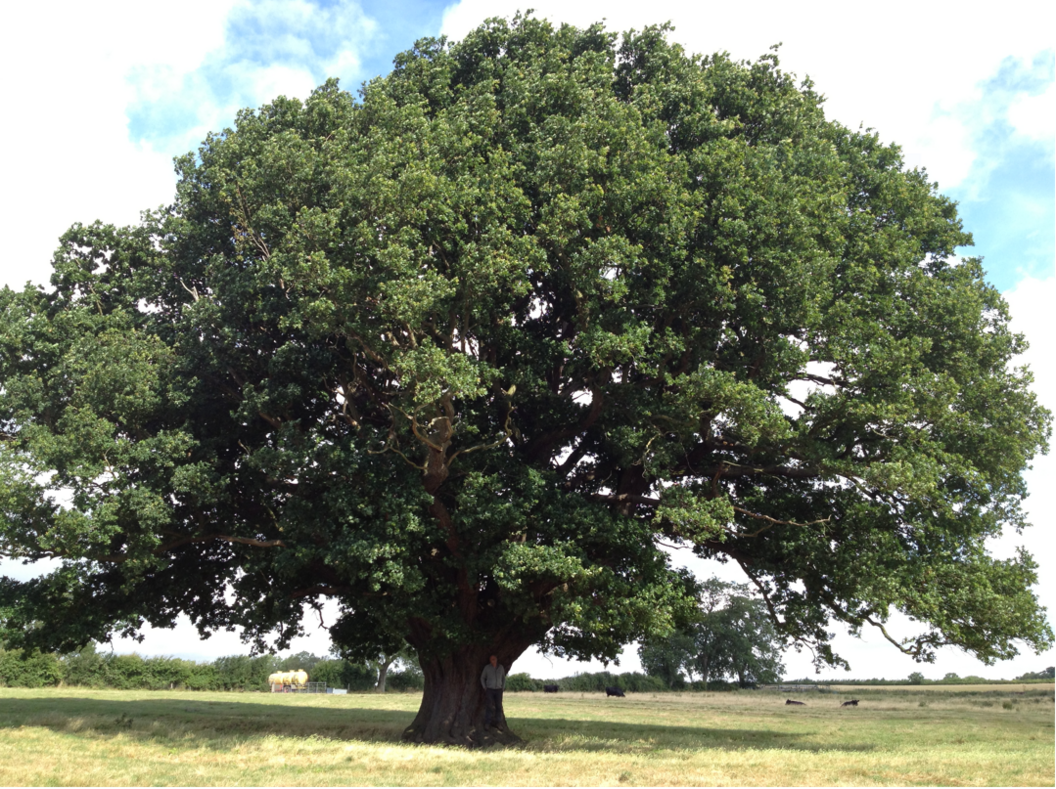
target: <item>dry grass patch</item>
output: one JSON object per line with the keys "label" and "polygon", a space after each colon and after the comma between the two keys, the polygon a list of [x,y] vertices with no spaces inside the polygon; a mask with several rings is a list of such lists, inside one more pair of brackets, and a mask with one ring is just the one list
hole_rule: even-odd
{"label": "dry grass patch", "polygon": [[478,750],[404,745],[398,738],[418,707],[418,695],[282,696],[263,694],[0,689],[0,785],[386,785],[409,786],[488,785],[1053,785],[1053,694],[1017,698],[1013,708],[978,706],[979,696],[863,693],[858,709],[838,706],[851,695],[802,694],[805,707],[785,707],[783,696],[762,693],[686,694],[633,694],[622,700],[589,694],[507,694],[507,712],[512,726],[527,742],[522,748]]}

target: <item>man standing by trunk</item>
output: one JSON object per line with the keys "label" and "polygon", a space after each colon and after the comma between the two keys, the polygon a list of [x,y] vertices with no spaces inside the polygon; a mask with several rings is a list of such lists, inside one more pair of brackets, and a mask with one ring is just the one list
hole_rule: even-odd
{"label": "man standing by trunk", "polygon": [[481,677],[481,683],[485,691],[485,712],[484,725],[485,731],[494,721],[497,728],[504,724],[504,715],[502,705],[502,696],[505,685],[506,673],[504,667],[498,664],[497,656],[491,654],[489,664],[484,667]]}

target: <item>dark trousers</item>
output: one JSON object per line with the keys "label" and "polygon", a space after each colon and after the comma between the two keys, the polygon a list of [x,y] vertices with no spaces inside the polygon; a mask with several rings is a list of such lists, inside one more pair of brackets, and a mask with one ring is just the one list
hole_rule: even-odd
{"label": "dark trousers", "polygon": [[502,703],[502,698],[503,690],[486,688],[485,691],[485,709],[484,726],[492,725],[493,720],[497,725],[503,722],[504,718]]}

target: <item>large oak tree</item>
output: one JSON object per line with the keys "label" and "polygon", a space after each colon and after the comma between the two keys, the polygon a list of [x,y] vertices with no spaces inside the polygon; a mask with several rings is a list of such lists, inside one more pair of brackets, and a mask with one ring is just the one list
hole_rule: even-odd
{"label": "large oak tree", "polygon": [[418,741],[484,742],[479,672],[492,652],[508,667],[531,644],[571,656],[613,658],[625,642],[666,631],[693,601],[658,543],[680,541],[701,556],[739,563],[781,630],[832,663],[827,622],[882,626],[895,609],[919,622],[920,632],[891,640],[921,661],[952,644],[990,661],[1051,643],[1051,632],[1031,590],[1037,566],[1027,554],[995,561],[984,541],[1022,522],[1022,470],[1048,438],[1049,419],[1010,360],[1025,347],[977,260],[953,257],[969,240],[950,201],[875,134],[825,120],[821,96],[764,57],[754,64],[688,56],[657,27],[622,37],[522,18],[489,22],[457,44],[424,39],[356,97],[327,82],[304,103],[284,98],[251,112],[179,161],[176,202],[132,227],[74,226],[61,240],[51,285],[0,295],[0,553],[26,559],[61,558],[61,569],[24,584],[7,579],[0,590],[7,640],[63,648],[189,615],[203,633],[237,625],[259,643],[289,643],[307,607],[331,597],[342,610],[330,633],[345,654],[371,656],[411,643],[427,682],[420,712],[405,736]]}

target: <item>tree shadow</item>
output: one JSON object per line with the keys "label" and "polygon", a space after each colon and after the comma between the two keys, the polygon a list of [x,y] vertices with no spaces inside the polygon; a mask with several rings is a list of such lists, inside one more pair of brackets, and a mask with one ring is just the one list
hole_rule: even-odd
{"label": "tree shadow", "polygon": [[[272,736],[302,737],[324,740],[398,744],[414,712],[360,707],[332,708],[239,701],[223,701],[170,698],[123,700],[76,697],[48,697],[44,698],[6,698],[0,701],[0,730],[26,726],[47,728],[67,735],[89,739],[125,738],[170,746],[226,751]],[[809,733],[798,733],[766,728],[728,728],[521,716],[509,716],[511,730],[525,740],[519,748],[542,753],[581,751],[637,753],[682,749],[767,750],[777,748],[795,750],[864,752],[874,750],[874,744],[820,743]]]}
{"label": "tree shadow", "polygon": [[240,701],[236,699],[222,701],[169,698],[124,700],[77,697],[49,697],[45,698],[8,698],[0,702],[0,729],[24,726],[41,726],[69,734],[90,737],[110,737],[121,734],[133,739],[147,739],[195,745],[216,750],[227,750],[249,741],[270,736],[313,737],[320,739],[397,742],[413,717],[405,711],[355,708],[332,708]]}

